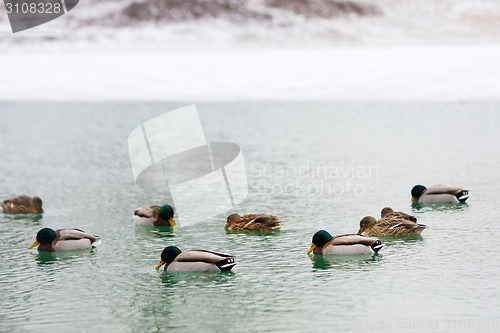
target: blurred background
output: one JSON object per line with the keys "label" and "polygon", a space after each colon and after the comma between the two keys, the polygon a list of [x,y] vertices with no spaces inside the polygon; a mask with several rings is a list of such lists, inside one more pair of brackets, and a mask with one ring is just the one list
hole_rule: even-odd
{"label": "blurred background", "polygon": [[500,40],[500,2],[493,0],[422,0],[416,1],[394,0],[218,0],[211,1],[196,0],[81,0],[74,9],[59,19],[25,32],[12,35],[4,7],[0,5],[0,42],[2,46],[29,43],[39,43],[47,47],[56,45],[61,41],[72,44],[89,43],[113,47],[148,47],[161,48],[235,46],[311,46],[433,44],[496,43]]}

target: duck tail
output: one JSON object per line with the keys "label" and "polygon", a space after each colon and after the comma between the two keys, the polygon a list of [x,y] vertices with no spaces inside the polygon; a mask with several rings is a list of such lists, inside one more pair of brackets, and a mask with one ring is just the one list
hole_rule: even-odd
{"label": "duck tail", "polygon": [[380,240],[378,240],[376,241],[370,245],[373,251],[373,252],[377,253],[380,249],[382,249],[384,245],[382,244]]}
{"label": "duck tail", "polygon": [[457,198],[459,202],[463,203],[469,198],[469,194],[468,190],[462,190],[456,194],[455,195]]}
{"label": "duck tail", "polygon": [[214,264],[222,271],[229,271],[236,265],[235,260],[233,257],[230,257],[219,261],[216,263]]}
{"label": "duck tail", "polygon": [[417,226],[410,231],[417,233],[415,234],[421,234],[422,231],[426,228],[427,228],[427,226],[422,224],[418,224],[418,226]]}

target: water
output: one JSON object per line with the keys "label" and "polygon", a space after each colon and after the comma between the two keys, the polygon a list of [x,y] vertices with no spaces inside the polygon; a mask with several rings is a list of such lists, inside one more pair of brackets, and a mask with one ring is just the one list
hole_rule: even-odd
{"label": "water", "polygon": [[[405,331],[499,331],[500,295],[496,210],[498,182],[500,105],[496,102],[435,103],[299,103],[263,102],[241,103],[197,103],[200,117],[209,140],[239,143],[244,155],[250,188],[249,197],[234,210],[240,213],[265,213],[278,215],[286,223],[281,232],[269,235],[226,234],[224,227],[228,212],[193,225],[175,227],[174,231],[132,225],[133,208],[170,200],[166,192],[144,190],[134,185],[127,148],[127,135],[143,121],[187,103],[0,103],[0,199],[22,194],[39,195],[44,201],[44,216],[0,215],[0,262],[1,282],[0,331],[52,330],[56,331],[171,332],[202,332]],[[386,245],[377,257],[311,258],[306,255],[313,233],[322,228],[336,234],[357,232],[362,216],[378,216],[385,205],[413,214],[430,227],[419,237],[408,239],[382,239]],[[238,263],[232,273],[168,275],[154,270],[163,247],[176,244],[183,250],[197,248],[221,251],[235,255]],[[101,236],[103,244],[95,250],[44,255],[28,249],[41,227],[64,228],[78,227]],[[410,202],[410,188],[417,183],[463,185],[472,193],[467,205],[414,208]]]}

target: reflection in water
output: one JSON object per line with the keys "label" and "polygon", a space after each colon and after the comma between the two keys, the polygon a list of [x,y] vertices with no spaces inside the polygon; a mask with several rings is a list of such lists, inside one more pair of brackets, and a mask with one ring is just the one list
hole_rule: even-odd
{"label": "reflection in water", "polygon": [[35,258],[39,267],[43,267],[55,264],[55,263],[68,261],[68,262],[76,260],[81,260],[82,256],[85,257],[91,256],[95,254],[95,249],[89,249],[62,251],[50,252],[46,251],[38,252]]}
{"label": "reflection in water", "polygon": [[321,255],[311,256],[310,258],[313,263],[313,268],[322,270],[331,269],[354,269],[371,264],[371,263],[380,261],[383,256],[379,254],[375,253],[371,255]]}
{"label": "reflection in water", "polygon": [[416,213],[420,213],[430,211],[456,211],[465,210],[469,208],[469,204],[465,203],[414,203],[416,202],[412,203],[412,210]]}
{"label": "reflection in water", "polygon": [[158,238],[168,238],[175,237],[174,232],[174,228],[176,227],[168,226],[145,226],[139,225],[141,226],[136,226],[135,231],[136,231],[136,235],[143,236],[154,236]]}
{"label": "reflection in water", "polygon": [[423,241],[424,238],[420,235],[415,235],[411,236],[407,236],[405,237],[397,236],[377,236],[383,243],[386,246],[390,246],[391,244],[400,243],[411,243]]}
{"label": "reflection in water", "polygon": [[175,273],[162,271],[160,276],[165,287],[173,287],[177,285],[186,285],[190,287],[209,287],[212,285],[223,285],[229,282],[231,278],[235,273],[231,271],[223,272],[208,273],[204,272],[177,272]]}
{"label": "reflection in water", "polygon": [[44,215],[39,213],[35,214],[20,214],[4,213],[4,216],[6,220],[14,220],[18,221],[19,220],[23,220],[31,222],[40,222],[43,216]]}

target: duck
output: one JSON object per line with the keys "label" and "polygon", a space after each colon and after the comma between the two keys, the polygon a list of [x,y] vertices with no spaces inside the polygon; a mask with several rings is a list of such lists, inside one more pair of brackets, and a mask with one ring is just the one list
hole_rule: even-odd
{"label": "duck", "polygon": [[241,216],[237,214],[230,214],[227,219],[227,223],[225,227],[226,230],[235,231],[268,231],[279,230],[281,226],[276,216],[268,215],[257,214],[253,214]]}
{"label": "duck", "polygon": [[390,207],[386,207],[382,209],[381,214],[381,219],[403,219],[412,221],[417,222],[417,218],[414,216],[407,214],[403,212],[396,212]]}
{"label": "duck", "polygon": [[29,247],[30,249],[38,245],[38,251],[46,251],[51,252],[69,250],[74,250],[92,248],[98,246],[101,242],[99,236],[93,235],[85,232],[79,229],[62,229],[54,230],[50,228],[43,228],[37,233],[35,242]]}
{"label": "duck", "polygon": [[134,210],[134,223],[137,225],[164,226],[175,226],[176,224],[174,220],[174,209],[169,205],[168,204],[161,206],[140,207]]}
{"label": "duck", "polygon": [[18,197],[5,200],[1,206],[1,210],[2,210],[6,213],[11,213],[38,214],[43,213],[42,205],[42,201],[39,197],[35,196],[36,197],[31,197],[23,195]]}
{"label": "duck", "polygon": [[383,246],[380,240],[376,238],[364,236],[357,234],[340,235],[333,237],[327,230],[320,230],[313,235],[312,244],[307,253],[308,254],[312,252],[316,255],[334,254],[339,255],[370,254],[377,253]]}
{"label": "duck", "polygon": [[417,223],[411,220],[403,219],[399,219],[389,218],[381,219],[377,221],[374,217],[370,216],[365,216],[360,222],[360,228],[358,232],[358,235],[364,234],[368,236],[414,236],[422,234],[420,233],[428,226],[421,224]]}
{"label": "duck", "polygon": [[412,198],[412,202],[419,203],[465,203],[469,196],[469,191],[465,190],[461,187],[450,186],[440,185],[433,186],[427,189],[424,185],[415,185],[411,191]]}
{"label": "duck", "polygon": [[204,250],[190,250],[183,253],[177,246],[168,246],[161,252],[161,261],[154,269],[158,269],[165,264],[164,270],[168,272],[219,272],[230,271],[236,264],[234,256],[216,252]]}

